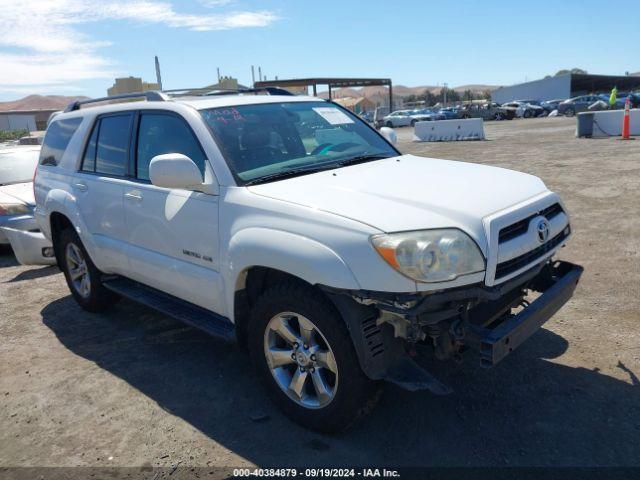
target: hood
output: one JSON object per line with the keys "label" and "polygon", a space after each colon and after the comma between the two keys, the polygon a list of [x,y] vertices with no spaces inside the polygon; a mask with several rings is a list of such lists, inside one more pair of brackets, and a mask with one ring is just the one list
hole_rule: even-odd
{"label": "hood", "polygon": [[486,243],[482,219],[488,215],[512,206],[547,191],[546,187],[539,178],[523,173],[500,168],[462,162],[404,155],[399,157],[390,158],[249,187],[253,193],[325,211],[361,222],[384,232],[391,232],[450,227],[456,227],[468,232],[480,246]]}
{"label": "hood", "polygon": [[12,203],[21,202],[31,206],[35,206],[35,201],[32,181],[27,183],[20,183],[2,186],[0,186],[0,203]]}

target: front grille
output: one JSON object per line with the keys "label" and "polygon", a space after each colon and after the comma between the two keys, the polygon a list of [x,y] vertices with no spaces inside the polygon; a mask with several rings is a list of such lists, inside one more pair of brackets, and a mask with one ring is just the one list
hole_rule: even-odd
{"label": "front grille", "polygon": [[550,220],[559,214],[563,212],[563,210],[559,203],[554,204],[545,208],[537,213],[510,225],[500,230],[498,239],[499,243],[503,243],[526,233],[528,229],[530,221],[535,217],[539,216],[543,216],[548,220]]}
{"label": "front grille", "polygon": [[544,244],[524,254],[507,261],[498,264],[496,269],[495,278],[496,280],[504,277],[522,268],[540,258],[560,244],[567,238],[570,233],[570,228],[568,227]]}

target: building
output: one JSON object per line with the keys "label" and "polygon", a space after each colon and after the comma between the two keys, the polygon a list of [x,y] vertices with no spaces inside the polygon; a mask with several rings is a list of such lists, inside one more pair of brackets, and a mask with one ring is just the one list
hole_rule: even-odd
{"label": "building", "polygon": [[640,88],[640,77],[631,75],[622,76],[579,74],[566,74],[510,86],[500,87],[492,92],[492,100],[501,104],[515,100],[527,99],[543,101],[557,99],[564,99],[587,94],[608,93],[615,86],[622,92]]}
{"label": "building", "polygon": [[160,88],[157,83],[144,82],[140,77],[129,77],[121,78],[116,78],[114,84],[107,91],[108,96],[118,95],[119,94],[139,92],[154,90],[159,90]]}
{"label": "building", "polygon": [[354,98],[356,97],[345,97],[343,98],[336,98],[332,101],[339,104],[353,112],[357,114],[360,114],[364,112],[371,112],[375,110],[377,104],[368,98],[364,97]]}
{"label": "building", "polygon": [[12,110],[8,111],[0,111],[0,131],[28,130],[30,132],[44,130],[46,129],[47,122],[50,117],[56,110]]}

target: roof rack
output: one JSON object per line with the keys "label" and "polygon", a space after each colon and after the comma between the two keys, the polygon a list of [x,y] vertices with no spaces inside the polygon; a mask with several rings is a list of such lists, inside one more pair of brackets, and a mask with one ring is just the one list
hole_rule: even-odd
{"label": "roof rack", "polygon": [[207,96],[232,95],[252,93],[256,94],[261,93],[267,93],[270,95],[275,95],[292,96],[294,94],[284,89],[276,87],[247,88],[235,89],[214,89],[203,87],[199,88],[183,88],[179,89],[163,90],[162,93],[172,94],[176,96],[184,95],[185,96]]}
{"label": "roof rack", "polygon": [[146,91],[144,92],[137,92],[120,94],[104,97],[72,102],[65,108],[64,112],[69,112],[77,110],[83,105],[108,101],[115,100],[137,98],[143,97],[148,101],[166,101],[170,98],[162,92],[158,91]]}
{"label": "roof rack", "polygon": [[221,90],[213,91],[204,95],[225,95],[241,93],[252,93],[256,94],[258,93],[265,92],[271,95],[294,96],[294,94],[287,90],[277,87],[262,87],[258,88],[254,88],[233,90]]}
{"label": "roof rack", "polygon": [[138,98],[144,97],[148,101],[166,101],[170,100],[169,94],[176,94],[182,91],[184,95],[205,96],[232,95],[251,93],[257,94],[263,92],[273,95],[293,96],[294,94],[284,89],[276,87],[262,87],[260,88],[225,90],[212,90],[208,88],[177,89],[158,91],[151,91],[127,93],[85,100],[80,100],[72,102],[65,108],[64,112],[69,112],[79,110],[81,106],[93,103],[97,103],[115,100]]}

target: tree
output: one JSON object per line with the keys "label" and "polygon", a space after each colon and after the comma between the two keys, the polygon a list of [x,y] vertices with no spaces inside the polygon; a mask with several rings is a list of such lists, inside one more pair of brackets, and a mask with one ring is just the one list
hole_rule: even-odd
{"label": "tree", "polygon": [[573,68],[569,70],[567,69],[562,69],[557,72],[554,76],[559,76],[569,74],[585,74],[589,73],[585,70],[578,68]]}
{"label": "tree", "polygon": [[438,100],[437,99],[436,95],[434,95],[431,91],[427,90],[425,90],[424,95],[425,104],[428,106],[432,106],[436,104]]}
{"label": "tree", "polygon": [[489,101],[492,99],[492,91],[487,89],[482,92],[482,98]]}
{"label": "tree", "polygon": [[440,91],[436,98],[438,102],[444,102],[445,92],[446,94],[446,99],[447,103],[456,102],[460,101],[460,95],[455,90],[445,87],[443,87]]}
{"label": "tree", "polygon": [[463,92],[463,97],[461,98],[465,101],[470,101],[474,100],[475,96],[473,92],[470,90],[468,89]]}

